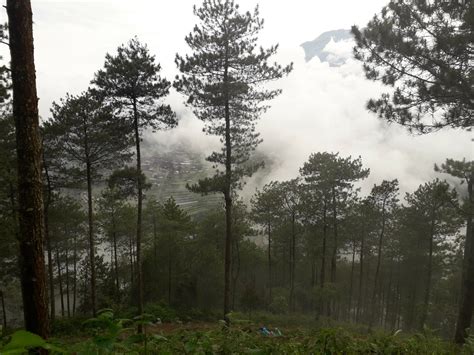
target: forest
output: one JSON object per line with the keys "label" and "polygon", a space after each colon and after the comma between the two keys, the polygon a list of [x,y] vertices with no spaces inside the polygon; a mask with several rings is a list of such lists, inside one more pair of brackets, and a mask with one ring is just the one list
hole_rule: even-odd
{"label": "forest", "polygon": [[[184,25],[192,31],[183,39],[187,48],[174,56],[178,76],[165,78],[159,59],[137,35],[108,54],[80,94],[65,93],[51,104],[48,118],[39,115],[33,36],[33,14],[31,0],[6,0],[7,23],[0,27],[0,43],[10,49],[0,68],[0,354],[38,353],[43,354],[243,354],[473,354],[474,264],[474,150],[466,151],[463,159],[442,155],[429,166],[433,177],[407,193],[402,177],[381,179],[370,186],[372,168],[358,152],[313,151],[290,179],[260,179],[248,189],[249,179],[273,163],[257,147],[268,138],[259,132],[258,121],[264,116],[271,121],[273,100],[285,94],[278,83],[293,74],[295,63],[274,61],[280,46],[261,47],[259,34],[266,32],[258,6],[246,11],[235,0],[202,0],[193,9],[195,23]],[[474,122],[474,4],[470,1],[416,0],[390,0],[365,26],[352,26],[353,57],[362,67],[367,80],[377,82],[388,92],[361,103],[376,121],[399,126],[413,135],[429,136],[446,130],[471,132]],[[183,113],[167,100],[174,91],[204,128],[192,138],[199,141],[205,134],[216,138],[218,148],[194,159],[184,148],[159,159],[150,155],[154,144],[149,135],[179,127]],[[170,184],[194,197],[190,202],[166,189]]]}

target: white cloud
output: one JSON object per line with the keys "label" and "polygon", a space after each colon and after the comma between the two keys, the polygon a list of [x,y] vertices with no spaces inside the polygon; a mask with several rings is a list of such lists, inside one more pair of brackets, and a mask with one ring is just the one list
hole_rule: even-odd
{"label": "white cloud", "polygon": [[[350,59],[340,67],[329,67],[328,63],[322,63],[316,58],[306,64],[302,50],[294,49],[281,54],[280,62],[286,62],[291,59],[295,62],[295,71],[288,77],[274,84],[283,89],[283,94],[272,103],[272,107],[258,126],[264,140],[260,149],[278,162],[270,175],[263,178],[264,183],[274,179],[288,179],[296,176],[299,169],[311,153],[321,151],[339,152],[344,156],[361,156],[365,166],[371,168],[371,175],[363,184],[363,191],[368,192],[373,184],[385,179],[399,178],[402,192],[411,191],[420,184],[438,175],[433,170],[433,164],[442,162],[447,158],[474,158],[470,133],[454,130],[447,130],[425,136],[411,136],[403,127],[387,124],[365,109],[365,104],[369,98],[378,96],[388,89],[366,79],[359,62]],[[348,47],[347,43],[333,44],[331,48],[339,53],[344,53],[341,48]]]}

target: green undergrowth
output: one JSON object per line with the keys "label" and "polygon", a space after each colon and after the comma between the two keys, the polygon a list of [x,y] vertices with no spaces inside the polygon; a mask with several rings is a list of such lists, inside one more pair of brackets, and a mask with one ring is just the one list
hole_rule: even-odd
{"label": "green undergrowth", "polygon": [[[25,331],[19,331],[3,339],[0,348],[0,354],[22,354],[33,348],[45,348],[54,354],[277,354],[461,354],[465,355],[474,353],[474,339],[470,339],[464,348],[458,348],[431,333],[408,335],[400,331],[393,333],[379,332],[363,333],[351,328],[334,325],[330,327],[316,327],[314,320],[310,326],[292,323],[292,317],[273,317],[268,315],[257,322],[246,319],[241,314],[235,313],[231,314],[231,326],[227,327],[224,322],[202,323],[178,323],[156,324],[156,317],[149,313],[135,318],[120,318],[111,310],[102,310],[96,318],[74,323],[81,331],[74,336],[59,335],[47,341]],[[265,335],[258,329],[263,325],[270,329],[281,328],[281,335]],[[136,332],[138,327],[142,327],[143,333]],[[284,326],[285,321],[291,324]],[[63,325],[62,331],[67,328]]]}

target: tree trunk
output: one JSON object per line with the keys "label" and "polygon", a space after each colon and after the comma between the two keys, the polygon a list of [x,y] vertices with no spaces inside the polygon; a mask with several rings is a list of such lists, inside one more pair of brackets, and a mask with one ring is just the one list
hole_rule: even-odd
{"label": "tree trunk", "polygon": [[[323,213],[323,237],[322,256],[322,260],[321,273],[320,282],[321,290],[325,287],[325,277],[326,257],[327,235],[327,201],[325,196],[324,200]],[[331,312],[330,306],[330,302],[326,302],[323,295],[321,303],[321,314],[327,313],[325,314],[329,317]]]}
{"label": "tree trunk", "polygon": [[56,260],[58,271],[58,278],[60,295],[61,307],[61,316],[64,317],[65,315],[64,297],[63,288],[62,278],[61,267],[59,252],[58,248],[57,250],[56,248]]}
{"label": "tree trunk", "polygon": [[289,299],[290,307],[290,312],[294,312],[295,310],[294,290],[295,286],[295,273],[296,259],[295,261],[296,253],[296,244],[295,217],[295,213],[293,210],[292,213],[291,220],[292,226],[291,241],[290,246],[291,244],[290,251],[290,294]]}
{"label": "tree trunk", "polygon": [[271,247],[271,223],[269,222],[267,227],[268,231],[268,282],[269,296],[268,303],[269,305],[272,301],[272,266]]}
{"label": "tree trunk", "polygon": [[73,301],[72,312],[74,316],[76,313],[77,290],[77,237],[78,236],[74,235],[74,239],[73,244],[74,242],[73,259]]}
{"label": "tree trunk", "polygon": [[360,255],[359,262],[359,283],[358,296],[357,305],[356,322],[359,322],[362,311],[362,292],[363,288],[364,270],[364,259],[365,237],[365,231],[363,231],[361,237]]}
{"label": "tree trunk", "polygon": [[320,287],[324,289],[325,279],[325,274],[326,256],[326,252],[327,232],[327,220],[326,222],[327,214],[327,204],[325,199],[323,209],[323,236],[322,255],[321,268],[320,283]]}
{"label": "tree trunk", "polygon": [[117,237],[115,221],[115,216],[113,216],[112,226],[113,230],[112,232],[113,242],[114,265],[115,276],[116,296],[117,301],[120,302],[120,283],[119,279],[118,260],[118,256]]}
{"label": "tree trunk", "polygon": [[371,327],[373,323],[375,316],[376,309],[375,304],[376,306],[376,301],[378,282],[379,275],[380,271],[382,254],[383,239],[385,230],[385,199],[382,206],[382,224],[381,231],[379,236],[378,249],[377,261],[374,279],[374,285],[372,299],[372,309],[370,318],[369,327]]}
{"label": "tree trunk", "polygon": [[11,61],[11,70],[13,93],[13,115],[15,120],[18,175],[18,183],[20,266],[21,284],[25,325],[26,330],[47,338],[49,334],[49,327],[45,263],[43,250],[44,234],[44,216],[42,170],[41,164],[42,156],[42,151],[39,127],[38,104],[34,58],[31,0],[7,0],[7,6]]}
{"label": "tree trunk", "polygon": [[7,326],[7,322],[6,309],[5,304],[4,295],[3,291],[0,290],[0,297],[2,312],[2,322],[3,328],[2,337],[5,333],[6,335]]}
{"label": "tree trunk", "polygon": [[235,254],[235,260],[233,260],[231,267],[232,273],[231,271],[232,283],[232,308],[235,309],[235,300],[237,292],[236,293],[238,278],[239,280],[240,270],[240,257],[239,242],[236,238],[233,244],[234,246],[235,244],[235,253],[233,248],[232,253],[233,258]]}
{"label": "tree trunk", "polygon": [[169,233],[168,235],[168,305],[171,305],[171,300],[172,282],[172,259],[171,237]]}
{"label": "tree trunk", "polygon": [[129,243],[129,250],[130,268],[130,279],[131,281],[130,288],[133,288],[134,282],[134,269],[133,250],[133,242],[132,237],[130,234]]}
{"label": "tree trunk", "polygon": [[[88,209],[88,220],[89,252],[90,269],[91,275],[90,274],[91,290],[91,308],[93,317],[96,317],[97,312],[96,299],[96,281],[95,258],[95,246],[93,224],[93,207],[92,186],[91,165],[88,161],[86,165],[87,173],[87,187]],[[86,151],[87,149],[87,141],[86,144]]]}
{"label": "tree trunk", "polygon": [[474,231],[473,224],[474,194],[473,192],[474,176],[471,176],[468,180],[468,203],[466,237],[464,251],[461,298],[459,305],[458,315],[454,340],[459,344],[463,344],[468,336],[467,330],[471,325],[474,306]]}
{"label": "tree trunk", "polygon": [[155,213],[154,211],[153,214],[153,244],[154,260],[154,264],[155,268],[157,268],[158,262],[158,242],[157,223]]}
{"label": "tree trunk", "polygon": [[333,227],[334,239],[334,243],[331,261],[331,282],[334,283],[336,282],[337,270],[337,262],[338,240],[338,231],[337,216],[336,195],[335,188],[332,188],[332,193],[333,215]]}
{"label": "tree trunk", "polygon": [[71,316],[70,297],[70,282],[69,267],[69,263],[68,250],[66,247],[65,256],[66,276],[66,295],[67,313],[69,319]]}
{"label": "tree trunk", "polygon": [[355,239],[352,241],[353,245],[352,258],[351,265],[350,284],[349,296],[348,309],[348,320],[352,320],[351,314],[352,304],[353,286],[354,276],[355,264],[356,244]]}
{"label": "tree trunk", "polygon": [[[142,226],[142,215],[143,193],[142,179],[141,160],[140,142],[139,121],[136,98],[133,101],[134,125],[135,134],[136,152],[137,187],[137,219],[136,242],[136,264],[138,295],[138,311],[139,315],[143,315],[144,297],[143,270],[142,271],[141,252]],[[142,328],[140,325],[138,329],[141,334]]]}
{"label": "tree trunk", "polygon": [[434,242],[435,226],[435,213],[436,212],[432,211],[432,217],[430,230],[429,243],[429,250],[427,270],[426,283],[424,295],[424,299],[420,320],[419,330],[423,330],[426,322],[429,304],[431,288],[432,274],[432,263]]}
{"label": "tree trunk", "polygon": [[49,207],[51,203],[52,188],[49,174],[49,170],[43,152],[42,156],[43,166],[45,174],[47,184],[46,185],[46,197],[44,203],[44,212],[45,234],[46,246],[47,250],[48,266],[49,296],[50,306],[50,321],[53,322],[55,318],[55,299],[54,284],[53,261],[51,239],[49,231]]}
{"label": "tree trunk", "polygon": [[224,275],[224,318],[226,319],[226,323],[229,324],[230,322],[227,315],[230,311],[231,262],[232,234],[232,150],[231,133],[230,110],[228,81],[229,59],[229,47],[226,41],[225,50],[225,57],[223,83],[224,83],[224,101],[225,105],[224,109],[225,127],[225,151],[226,155],[225,164],[225,185],[224,190],[226,221],[225,259],[224,262],[225,266]]}

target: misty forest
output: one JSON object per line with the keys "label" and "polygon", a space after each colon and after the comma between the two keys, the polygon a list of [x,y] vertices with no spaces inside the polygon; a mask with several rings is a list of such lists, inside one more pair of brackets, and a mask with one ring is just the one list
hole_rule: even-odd
{"label": "misty forest", "polygon": [[[32,18],[47,2],[32,5],[30,0],[6,0],[4,23],[0,28],[1,54],[0,87],[0,354],[247,354],[473,354],[474,262],[474,154],[471,131],[474,124],[474,4],[468,0],[386,0],[371,17],[347,30],[331,30],[297,48],[306,58],[294,61],[278,44],[261,40],[271,19],[258,5],[236,0],[201,0],[189,8],[194,22],[181,21],[188,34],[172,47],[174,63],[164,59],[140,36],[130,31],[127,41],[113,43],[114,50],[100,53],[101,61],[80,89],[72,80],[69,89],[58,83],[51,101],[39,100],[50,74],[62,69],[52,64],[38,71],[36,52],[42,53],[44,16],[38,24]],[[332,85],[331,74],[350,88],[321,100]],[[306,103],[314,109],[303,126],[298,119]],[[79,60],[64,52],[70,72]],[[320,92],[318,97],[306,91],[306,79]],[[302,67],[314,70],[311,79],[304,76]],[[100,34],[86,39],[92,46]],[[347,48],[345,55],[329,48]],[[330,141],[340,133],[347,138]],[[54,42],[57,52],[64,44]],[[364,123],[353,118],[363,114]]]}

